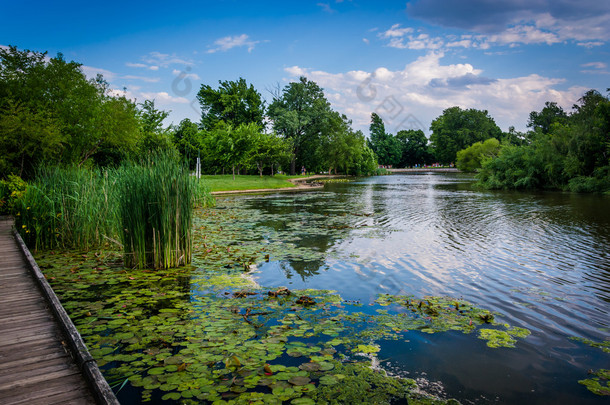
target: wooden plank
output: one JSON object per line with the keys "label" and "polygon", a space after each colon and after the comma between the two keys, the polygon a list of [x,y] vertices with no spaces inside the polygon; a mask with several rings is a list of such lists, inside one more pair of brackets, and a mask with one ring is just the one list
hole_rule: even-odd
{"label": "wooden plank", "polygon": [[[13,237],[11,229],[12,222],[0,218],[0,404],[92,404],[96,402],[89,387],[85,381],[84,376],[92,377],[99,388],[100,378],[107,388],[95,392],[100,404],[119,404],[88,354],[79,356],[80,370],[65,346],[73,337],[66,338],[62,333],[58,322],[67,322],[72,325],[70,331],[76,331],[70,320],[19,236]],[[57,316],[58,308],[62,318]],[[73,332],[79,337],[78,332]]]}

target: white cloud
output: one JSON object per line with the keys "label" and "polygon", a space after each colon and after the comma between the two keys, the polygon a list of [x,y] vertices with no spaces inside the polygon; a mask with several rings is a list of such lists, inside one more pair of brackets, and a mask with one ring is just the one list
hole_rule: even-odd
{"label": "white cloud", "polygon": [[82,65],[81,68],[82,72],[90,79],[95,79],[98,74],[102,74],[105,80],[109,81],[113,80],[116,76],[116,74],[110,71],[105,69]]}
{"label": "white cloud", "polygon": [[398,38],[406,36],[406,35],[414,32],[413,28],[408,27],[404,28],[400,28],[400,24],[395,24],[391,26],[391,28],[379,34],[382,38]]}
{"label": "white cloud", "polygon": [[159,67],[155,65],[149,65],[142,63],[134,63],[128,62],[127,61],[126,66],[134,68],[143,68],[151,70],[156,71],[160,68]]}
{"label": "white cloud", "polygon": [[524,131],[529,112],[541,109],[546,101],[554,101],[568,110],[587,89],[575,86],[565,90],[557,90],[558,85],[564,83],[564,79],[550,78],[534,74],[526,76],[500,79],[485,78],[481,70],[470,64],[442,64],[443,52],[431,52],[406,65],[403,69],[393,71],[381,66],[372,72],[360,71],[350,71],[342,73],[331,73],[292,66],[284,70],[293,77],[304,75],[324,88],[335,108],[352,119],[355,127],[367,134],[371,112],[377,112],[384,120],[387,130],[395,134],[399,129],[412,128],[417,121],[427,134],[431,121],[440,115],[444,109],[454,106],[487,110],[500,126],[505,130],[512,125]]}
{"label": "white cloud", "polygon": [[174,54],[167,54],[155,51],[150,53],[141,59],[145,62],[150,65],[150,70],[157,70],[161,67],[166,68],[172,65],[178,64],[182,65],[191,66],[194,64],[193,62],[179,57]]}
{"label": "white cloud", "polygon": [[366,38],[362,38],[363,42],[368,45],[370,44],[370,40]]}
{"label": "white cloud", "polygon": [[161,105],[166,105],[174,103],[187,104],[191,101],[183,97],[178,97],[172,96],[166,92],[142,92],[141,94],[145,99],[154,100]]}
{"label": "white cloud", "polygon": [[248,35],[244,34],[233,36],[227,36],[219,39],[214,42],[215,47],[207,51],[207,53],[213,53],[221,51],[224,52],[237,47],[242,47],[246,46],[248,51],[251,52],[254,48],[256,44],[260,43],[260,41],[254,41],[250,40]]}
{"label": "white cloud", "polygon": [[195,80],[200,80],[200,77],[195,73],[186,73],[186,72],[175,69],[172,72],[173,75],[177,76],[181,76],[182,79],[187,78],[189,78]]}
{"label": "white cloud", "polygon": [[473,35],[467,34],[457,37],[452,35],[443,37],[439,36],[431,36],[425,33],[415,33],[412,28],[401,28],[399,24],[394,24],[391,28],[377,35],[382,39],[388,40],[387,46],[402,49],[437,51],[444,50],[448,50],[452,48],[476,48],[485,50],[495,45],[506,45],[513,47],[520,45],[539,44],[544,44],[551,45],[563,41],[559,34],[531,25],[523,24],[510,27],[500,33],[491,35]]}
{"label": "white cloud", "polygon": [[121,77],[121,78],[129,80],[140,80],[149,83],[155,83],[160,81],[160,78],[156,77],[150,77],[131,75],[126,75]]}
{"label": "white cloud", "polygon": [[604,45],[604,42],[598,41],[591,41],[587,42],[578,42],[577,45],[580,46],[584,47],[588,49],[595,47]]}
{"label": "white cloud", "polygon": [[603,62],[591,62],[589,63],[581,64],[581,67],[589,67],[597,69],[605,69],[607,66],[607,64]]}
{"label": "white cloud", "polygon": [[333,13],[337,10],[332,9],[329,3],[317,3],[317,6],[321,7],[324,12],[331,13]]}

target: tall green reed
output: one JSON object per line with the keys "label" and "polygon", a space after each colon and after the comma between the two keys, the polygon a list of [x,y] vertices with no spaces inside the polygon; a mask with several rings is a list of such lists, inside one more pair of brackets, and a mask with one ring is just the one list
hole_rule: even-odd
{"label": "tall green reed", "polygon": [[192,209],[196,193],[195,180],[190,177],[187,168],[170,156],[156,154],[140,165],[130,164],[123,166],[120,170],[120,183],[118,197],[118,205],[126,267],[149,268],[170,268],[191,263],[191,243]]}
{"label": "tall green reed", "polygon": [[105,244],[119,233],[115,191],[117,179],[114,172],[91,170],[74,167],[61,168],[57,167],[43,167],[38,170],[36,178],[28,187],[17,203],[16,212],[16,226],[28,245],[36,250],[54,248],[80,248],[87,249]]}

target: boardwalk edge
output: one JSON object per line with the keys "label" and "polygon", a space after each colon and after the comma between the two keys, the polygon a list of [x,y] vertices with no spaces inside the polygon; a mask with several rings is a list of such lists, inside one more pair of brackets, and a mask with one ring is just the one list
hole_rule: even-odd
{"label": "boardwalk edge", "polygon": [[66,336],[68,345],[78,365],[90,386],[95,397],[96,402],[100,405],[120,405],[114,393],[103,376],[95,361],[89,352],[81,336],[46,279],[20,235],[14,228],[13,234],[33,276],[48,302],[54,315],[59,323],[62,330]]}

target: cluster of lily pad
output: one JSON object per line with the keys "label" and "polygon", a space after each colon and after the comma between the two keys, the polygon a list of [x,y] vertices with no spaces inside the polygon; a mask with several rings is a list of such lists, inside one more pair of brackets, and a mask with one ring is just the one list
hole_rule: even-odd
{"label": "cluster of lily pad", "polygon": [[[370,367],[381,348],[378,342],[384,339],[405,339],[405,333],[414,330],[429,333],[457,330],[466,333],[475,331],[492,347],[513,347],[517,338],[527,336],[529,331],[495,322],[496,316],[465,301],[443,297],[416,297],[380,295],[371,307],[345,301],[334,291],[312,290],[289,291],[285,288],[263,289],[244,274],[251,266],[266,260],[309,259],[324,253],[289,246],[289,236],[300,237],[295,230],[303,220],[287,215],[285,225],[264,214],[240,209],[229,203],[199,213],[196,222],[197,248],[192,267],[155,271],[123,269],[120,254],[112,251],[88,252],[48,252],[39,254],[37,260],[112,386],[118,391],[128,385],[139,391],[143,402],[149,400],[170,403],[290,403],[294,404],[333,403],[387,403],[398,397],[414,402],[435,403],[440,401],[413,394],[413,380],[391,377]],[[362,216],[351,215],[325,222],[329,234],[337,238],[360,221]],[[312,213],[311,221],[322,220]]]}
{"label": "cluster of lily pad", "polygon": [[[592,370],[589,370],[590,377],[579,381],[578,382],[586,387],[590,391],[597,395],[604,396],[610,396],[610,370],[606,369],[601,369],[596,371]],[[592,347],[598,348],[605,353],[610,353],[610,341],[606,340],[599,342],[579,337],[572,337],[571,339],[585,344]]]}

